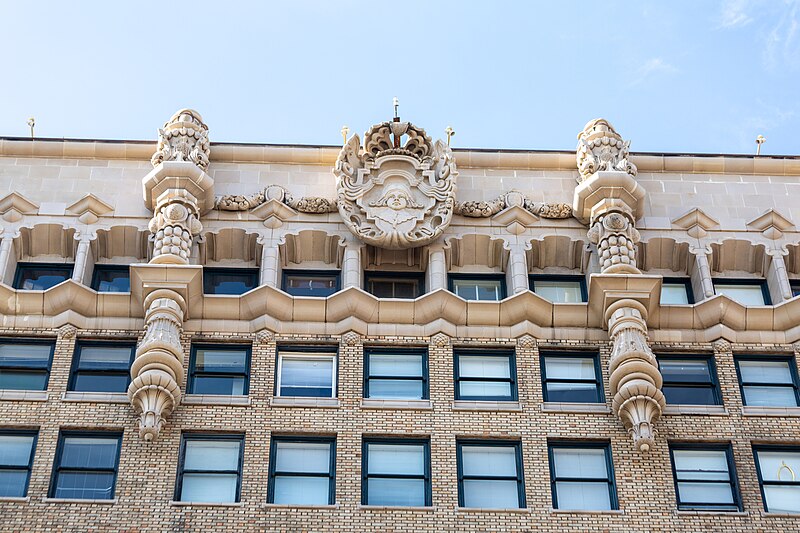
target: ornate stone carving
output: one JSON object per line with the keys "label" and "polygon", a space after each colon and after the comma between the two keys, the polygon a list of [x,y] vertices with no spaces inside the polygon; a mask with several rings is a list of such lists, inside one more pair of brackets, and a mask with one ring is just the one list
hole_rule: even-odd
{"label": "ornate stone carving", "polygon": [[77,333],[77,328],[70,324],[65,324],[58,329],[58,337],[65,339],[71,339],[75,337]]}
{"label": "ornate stone carving", "polygon": [[593,218],[591,226],[588,232],[588,236],[591,242],[597,245],[601,272],[610,274],[617,273],[626,273],[637,274],[641,273],[636,265],[636,245],[640,239],[640,235],[634,224],[633,218],[628,210],[620,207],[615,207],[601,213]]}
{"label": "ornate stone carving", "polygon": [[457,172],[452,152],[448,146],[440,140],[433,143],[423,130],[409,123],[397,120],[376,125],[366,132],[362,148],[358,135],[352,136],[339,153],[334,172],[337,178],[337,206],[346,226],[363,241],[381,248],[404,249],[425,245],[436,239],[450,223],[454,209]]}
{"label": "ornate stone carving", "polygon": [[154,236],[153,257],[150,263],[188,264],[193,240],[202,230],[199,211],[195,197],[184,189],[168,189],[158,200],[153,218],[149,221],[149,228]]}
{"label": "ornate stone carving", "polygon": [[715,353],[731,353],[732,349],[732,344],[728,340],[723,338],[719,338],[712,343],[713,349]]}
{"label": "ornate stone carving", "polygon": [[500,212],[506,207],[505,196],[501,196],[494,200],[490,201],[470,201],[457,203],[455,207],[455,213],[466,217],[475,218],[488,218]]}
{"label": "ornate stone carving", "polygon": [[186,307],[185,301],[177,292],[167,289],[158,289],[149,294],[145,299],[145,334],[137,349],[135,359],[131,367],[132,381],[128,389],[128,397],[134,409],[140,417],[140,437],[146,441],[157,440],[165,419],[179,404],[181,395],[179,384],[183,381],[184,372],[183,363],[183,349],[180,342],[180,335]]}
{"label": "ornate stone carving", "polygon": [[537,343],[535,338],[530,335],[525,334],[517,339],[517,345],[522,348],[528,349],[536,347]]}
{"label": "ornate stone carving", "polygon": [[357,332],[353,331],[349,331],[341,336],[341,343],[346,346],[356,346],[361,340],[361,336]]}
{"label": "ornate stone carving", "polygon": [[532,201],[517,191],[511,191],[491,201],[476,201],[460,202],[455,205],[454,213],[471,218],[489,218],[510,206],[517,205],[524,208],[531,213],[541,218],[552,219],[564,219],[573,217],[572,205],[564,203],[544,203]]}
{"label": "ornate stone carving", "polygon": [[580,175],[577,182],[581,182],[596,172],[601,171],[621,171],[633,176],[637,175],[637,168],[629,159],[629,149],[630,141],[624,141],[607,120],[600,118],[589,122],[578,136],[577,157],[577,164]]}
{"label": "ornate stone carving", "polygon": [[336,212],[337,208],[335,200],[321,197],[302,197],[298,199],[294,199],[288,190],[282,186],[273,184],[252,195],[226,195],[215,199],[214,209],[225,211],[245,211],[250,210],[272,199],[276,200],[300,212],[314,214]]}
{"label": "ornate stone carving", "polygon": [[640,451],[647,452],[653,446],[656,433],[653,425],[660,417],[666,402],[661,389],[663,381],[654,355],[647,341],[646,311],[643,305],[637,301],[628,299],[616,302],[610,306],[606,313],[610,335],[613,345],[610,361],[610,389],[613,396],[612,408],[632,436],[635,444]]}
{"label": "ornate stone carving", "polygon": [[268,329],[262,329],[255,334],[255,339],[258,343],[265,344],[274,341],[274,333]]}
{"label": "ornate stone carving", "polygon": [[431,337],[431,344],[437,347],[445,347],[449,345],[451,340],[449,336],[443,333],[437,333]]}
{"label": "ornate stone carving", "polygon": [[202,118],[198,112],[190,109],[182,109],[173,115],[158,132],[159,136],[157,150],[150,159],[154,167],[165,161],[190,161],[205,171],[208,167],[210,154],[210,146],[208,136],[208,127],[202,122]]}

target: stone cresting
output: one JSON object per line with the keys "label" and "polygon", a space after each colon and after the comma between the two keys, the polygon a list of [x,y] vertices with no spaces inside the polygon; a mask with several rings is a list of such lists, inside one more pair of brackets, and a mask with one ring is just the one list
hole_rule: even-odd
{"label": "stone cresting", "polygon": [[157,149],[150,160],[154,167],[165,161],[190,161],[205,171],[208,167],[210,155],[210,145],[208,135],[208,127],[203,123],[202,118],[198,112],[190,109],[181,109],[173,115],[163,128],[158,129],[158,142]]}
{"label": "stone cresting", "polygon": [[531,213],[541,218],[552,219],[564,219],[573,217],[572,205],[561,203],[548,203],[534,202],[517,191],[511,191],[491,201],[476,201],[458,202],[455,206],[455,214],[471,218],[488,218],[511,206],[519,205]]}
{"label": "stone cresting", "polygon": [[584,181],[599,171],[620,171],[635,176],[638,168],[629,160],[629,151],[630,141],[625,141],[607,120],[599,118],[588,122],[578,137],[577,156],[577,165],[579,173],[578,182]]}
{"label": "stone cresting", "polygon": [[363,148],[358,135],[353,135],[344,145],[337,159],[334,171],[337,181],[337,206],[345,224],[351,232],[364,242],[384,249],[407,249],[425,245],[439,237],[450,223],[454,212],[457,170],[451,149],[441,139],[433,143],[422,128],[397,120],[372,126],[365,134]]}
{"label": "stone cresting", "polygon": [[319,197],[303,197],[296,200],[285,187],[273,184],[252,195],[227,195],[219,197],[215,200],[214,209],[224,211],[247,211],[259,206],[270,200],[275,200],[303,213],[318,214],[330,213],[338,210],[336,200]]}

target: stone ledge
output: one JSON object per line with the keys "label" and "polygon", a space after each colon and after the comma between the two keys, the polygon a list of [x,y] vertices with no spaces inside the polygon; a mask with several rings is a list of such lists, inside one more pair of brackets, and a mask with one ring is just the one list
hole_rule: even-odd
{"label": "stone ledge", "polygon": [[318,398],[296,397],[272,397],[270,400],[270,407],[299,407],[322,408],[339,408],[340,406],[339,398]]}
{"label": "stone ledge", "polygon": [[128,404],[129,400],[126,393],[89,392],[68,391],[61,394],[61,400],[67,402],[82,402],[103,403],[124,404]]}
{"label": "stone ledge", "polygon": [[16,390],[5,389],[0,391],[0,400],[19,401],[27,401],[44,402],[48,400],[48,391],[38,391]]}
{"label": "stone ledge", "polygon": [[560,413],[585,413],[608,414],[612,412],[606,403],[570,403],[548,402],[543,402],[541,405],[541,412]]}
{"label": "stone ledge", "polygon": [[363,398],[360,403],[360,407],[364,409],[376,409],[399,410],[430,410],[433,408],[430,400],[408,400],[386,399],[379,399]]}
{"label": "stone ledge", "polygon": [[318,509],[322,510],[339,509],[340,507],[339,503],[333,504],[286,504],[265,503],[260,506],[261,508],[269,510],[278,509],[307,509],[311,510]]}
{"label": "stone ledge", "polygon": [[609,510],[578,510],[556,509],[552,508],[548,511],[555,514],[569,514],[592,515],[623,515],[626,513],[622,510],[617,509]]}
{"label": "stone ledge", "polygon": [[362,510],[379,511],[402,511],[425,512],[435,512],[438,507],[430,506],[394,506],[372,505],[359,504],[358,508]]}
{"label": "stone ledge", "polygon": [[204,405],[227,406],[247,407],[251,405],[250,397],[246,395],[215,395],[193,394],[187,394],[182,397],[181,403],[187,405]]}
{"label": "stone ledge", "polygon": [[713,510],[676,510],[673,512],[677,515],[688,516],[735,516],[748,516],[751,514],[747,511],[735,511]]}
{"label": "stone ledge", "polygon": [[52,504],[90,504],[113,505],[119,502],[117,498],[111,499],[83,499],[61,498],[50,498],[46,497],[42,498],[42,502]]}
{"label": "stone ledge", "polygon": [[800,417],[800,407],[773,407],[751,406],[743,406],[741,411],[743,416],[758,416],[781,417]]}
{"label": "stone ledge", "polygon": [[452,402],[452,409],[456,411],[502,411],[515,412],[522,411],[522,406],[520,402],[516,401],[485,401],[463,400],[456,400]]}
{"label": "stone ledge", "polygon": [[175,507],[188,507],[192,506],[199,507],[240,507],[244,506],[244,502],[221,502],[217,503],[211,502],[189,502],[170,500],[168,505]]}
{"label": "stone ledge", "polygon": [[790,513],[772,512],[762,511],[760,516],[767,518],[789,518],[800,519],[800,513]]}
{"label": "stone ledge", "polygon": [[10,503],[12,502],[25,503],[30,501],[30,496],[24,497],[19,497],[3,496],[5,497],[0,497],[0,502],[6,502]]}
{"label": "stone ledge", "polygon": [[455,508],[456,513],[492,513],[515,514],[530,514],[531,510],[528,508],[482,508],[460,507]]}
{"label": "stone ledge", "polygon": [[665,415],[696,415],[719,416],[729,416],[729,412],[724,406],[720,405],[707,406],[703,405],[690,405],[667,405],[662,413]]}

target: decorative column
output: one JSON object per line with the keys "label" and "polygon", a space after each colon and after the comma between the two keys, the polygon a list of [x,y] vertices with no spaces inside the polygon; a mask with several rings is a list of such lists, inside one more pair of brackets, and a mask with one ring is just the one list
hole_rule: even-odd
{"label": "decorative column", "polygon": [[273,287],[278,287],[279,259],[279,252],[277,239],[259,236],[257,242],[262,245],[260,272],[260,285],[267,285]]}
{"label": "decorative column", "polygon": [[2,237],[0,240],[0,282],[6,283],[10,286],[13,281],[14,271],[10,272],[12,264],[12,250],[14,238],[19,236],[19,232],[10,232],[1,228],[2,233]]}
{"label": "decorative column", "polygon": [[78,244],[75,256],[72,280],[83,285],[86,273],[89,266],[89,262],[92,258],[90,252],[90,242],[96,238],[96,232],[81,231],[74,236],[78,240]]}
{"label": "decorative column", "polygon": [[528,291],[529,290],[528,269],[526,256],[525,243],[506,243],[506,247],[510,250],[509,259],[507,267],[508,274],[507,277],[508,286],[510,295]]}
{"label": "decorative column", "polygon": [[342,288],[355,287],[361,287],[362,270],[361,255],[363,246],[359,243],[350,240],[345,244],[342,266]]}
{"label": "decorative column", "polygon": [[636,246],[640,238],[634,222],[642,215],[645,191],[635,180],[637,169],[628,159],[629,142],[624,140],[605,119],[597,119],[588,123],[578,137],[577,164],[580,175],[575,192],[573,208],[576,217],[589,225],[588,237],[597,247],[601,272],[600,276],[592,276],[591,284],[600,285],[603,299],[601,303],[613,346],[610,362],[610,390],[613,396],[612,409],[632,436],[636,447],[645,453],[653,446],[655,435],[654,425],[666,404],[661,388],[662,380],[655,357],[647,342],[647,308],[643,302],[649,302],[651,294],[617,278],[642,275],[636,264]]}
{"label": "decorative column", "polygon": [[[711,251],[708,247],[699,247],[695,248],[690,246],[689,250],[695,257],[696,267],[691,274],[690,278],[692,283],[693,289],[697,295],[701,295],[703,298],[696,298],[696,301],[714,296],[713,281],[708,257]],[[700,291],[696,290],[700,287]]]}
{"label": "decorative column", "polygon": [[443,245],[439,244],[434,244],[429,246],[428,251],[429,255],[428,257],[427,280],[426,278],[427,291],[431,292],[438,289],[447,289],[447,276],[446,259]]}

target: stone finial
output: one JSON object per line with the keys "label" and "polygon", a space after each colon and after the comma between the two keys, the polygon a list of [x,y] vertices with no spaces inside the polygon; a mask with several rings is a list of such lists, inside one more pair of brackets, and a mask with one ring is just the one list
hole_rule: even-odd
{"label": "stone finial", "polygon": [[438,347],[445,347],[449,345],[451,340],[449,336],[443,333],[437,333],[431,337],[431,345]]}
{"label": "stone finial", "polygon": [[71,324],[65,324],[58,329],[58,337],[65,339],[71,339],[75,337],[77,333],[77,328]]}
{"label": "stone finial", "polygon": [[532,336],[527,334],[522,336],[517,339],[517,344],[519,347],[529,349],[535,347],[537,344],[536,339]]}
{"label": "stone finial", "polygon": [[267,328],[257,331],[255,335],[255,340],[259,343],[266,344],[274,340],[274,333]]}
{"label": "stone finial", "polygon": [[355,346],[361,341],[361,336],[357,332],[353,331],[349,331],[341,336],[341,343],[346,346]]}
{"label": "stone finial", "polygon": [[207,170],[209,164],[210,150],[210,145],[208,137],[208,127],[203,123],[202,118],[198,112],[190,109],[181,109],[172,116],[169,121],[165,123],[164,127],[158,130],[159,138],[156,152],[152,155],[151,162],[154,167],[165,161],[188,161],[194,163],[203,170]]}
{"label": "stone finial", "polygon": [[581,182],[599,171],[620,171],[635,176],[638,168],[629,160],[629,149],[630,141],[625,141],[607,120],[598,118],[587,123],[583,130],[578,136],[577,157],[577,165],[580,175],[577,182]]}

